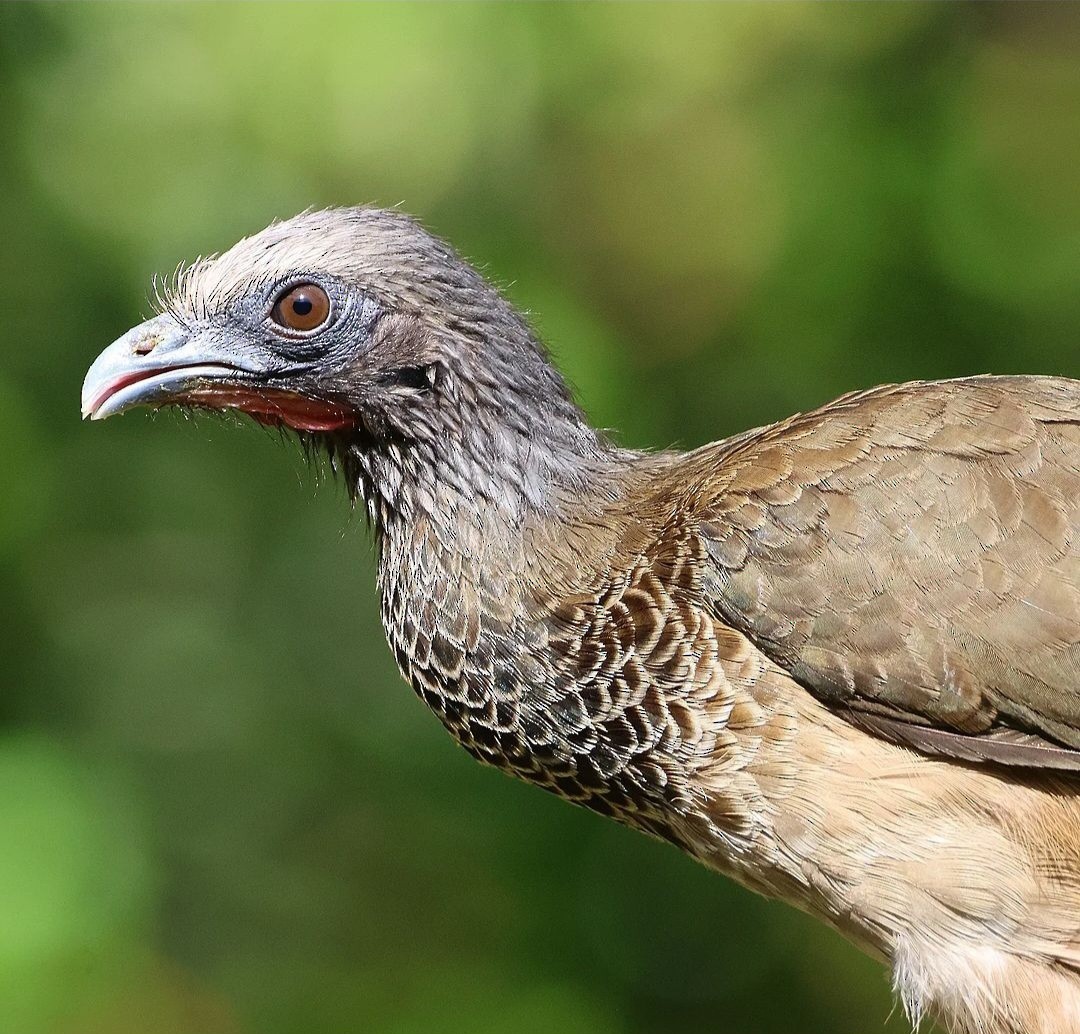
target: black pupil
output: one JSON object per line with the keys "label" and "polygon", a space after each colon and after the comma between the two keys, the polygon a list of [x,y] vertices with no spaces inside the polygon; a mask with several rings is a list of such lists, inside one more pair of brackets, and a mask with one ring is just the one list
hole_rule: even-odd
{"label": "black pupil", "polygon": [[302,294],[293,299],[292,306],[294,313],[299,316],[306,316],[312,312],[313,304],[309,297]]}

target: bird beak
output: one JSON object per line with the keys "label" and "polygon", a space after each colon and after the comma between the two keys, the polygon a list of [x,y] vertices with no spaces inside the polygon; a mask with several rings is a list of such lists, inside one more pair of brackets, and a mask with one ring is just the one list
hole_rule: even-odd
{"label": "bird beak", "polygon": [[82,386],[82,416],[97,421],[138,406],[158,407],[173,404],[244,411],[263,424],[284,425],[304,431],[328,431],[356,425],[355,415],[344,406],[282,387],[272,387],[265,381],[272,371],[270,358],[215,338],[211,333],[190,330],[168,315],[160,315],[138,325],[107,347],[90,366]]}
{"label": "bird beak", "polygon": [[158,316],[135,327],[105,349],[93,363],[85,377],[82,390],[82,416],[94,420],[103,419],[137,406],[151,406],[165,404],[201,387],[209,387],[226,379],[234,380],[254,371],[245,371],[223,360],[220,349],[212,347],[168,316]]}

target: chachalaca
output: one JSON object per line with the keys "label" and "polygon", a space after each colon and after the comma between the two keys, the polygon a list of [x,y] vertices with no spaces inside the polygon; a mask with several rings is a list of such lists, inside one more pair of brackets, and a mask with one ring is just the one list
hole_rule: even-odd
{"label": "chachalaca", "polygon": [[1048,377],[979,377],[878,387],[688,453],[627,451],[590,427],[525,319],[449,247],[399,212],[354,208],[303,213],[182,270],[160,296],[160,313],[108,346],[86,374],[82,412],[97,420],[143,404],[238,410],[316,441],[367,508],[380,548],[378,583],[385,632],[404,676],[466,750],[480,759],[671,843],[750,888],[804,908],[889,964],[910,1018],[936,1017],[954,1034],[1076,1034],[1080,1029],[1080,381]]}

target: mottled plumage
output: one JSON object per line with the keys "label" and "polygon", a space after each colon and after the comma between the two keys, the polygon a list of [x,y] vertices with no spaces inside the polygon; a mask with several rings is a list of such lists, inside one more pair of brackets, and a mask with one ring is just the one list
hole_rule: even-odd
{"label": "mottled plumage", "polygon": [[[1080,382],[1051,378],[985,378],[882,387],[848,396],[818,410],[687,454],[627,452],[590,428],[524,320],[453,251],[398,213],[349,208],[298,216],[180,274],[160,315],[111,345],[86,376],[84,412],[103,417],[141,403],[233,407],[317,437],[367,506],[380,546],[378,585],[386,634],[406,680],[473,756],[671,842],[748,886],[809,910],[891,966],[909,1015],[938,1015],[954,1034],[1064,1034],[1080,1029],[1080,505]],[[281,301],[300,286],[302,312],[312,290],[324,294],[332,316],[312,331],[281,324]]]}

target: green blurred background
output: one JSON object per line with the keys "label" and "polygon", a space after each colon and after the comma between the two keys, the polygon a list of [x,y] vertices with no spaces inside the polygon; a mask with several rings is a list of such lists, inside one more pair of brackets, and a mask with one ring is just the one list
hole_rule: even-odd
{"label": "green blurred background", "polygon": [[1080,8],[1028,5],[498,6],[140,5],[0,6],[0,296],[4,313],[0,381],[0,1032],[16,1034],[274,1034],[278,1032],[656,1034],[901,1031],[882,970],[802,915],[739,890],[664,847],[477,766],[455,747],[395,674],[378,625],[369,537],[335,485],[318,486],[295,451],[263,431],[165,414],[87,426],[77,419],[80,378],[96,352],[146,314],[149,277],[308,206],[373,201],[404,206],[486,268],[535,319],[594,417],[634,445],[699,444],[877,382],[1001,371],[1080,374]]}

